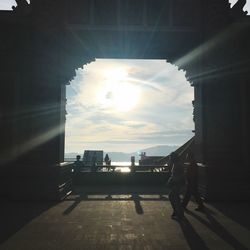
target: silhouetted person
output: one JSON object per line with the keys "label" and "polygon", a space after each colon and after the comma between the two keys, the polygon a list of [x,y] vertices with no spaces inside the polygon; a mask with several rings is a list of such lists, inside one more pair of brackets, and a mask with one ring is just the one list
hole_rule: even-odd
{"label": "silhouetted person", "polygon": [[92,158],[92,163],[91,170],[92,172],[96,172],[98,168],[97,165],[97,159],[95,151]]}
{"label": "silhouetted person", "polygon": [[108,153],[107,155],[106,153],[104,160],[106,165],[108,165],[109,159]]}
{"label": "silhouetted person", "polygon": [[81,156],[79,155],[76,156],[76,161],[74,163],[74,172],[80,172],[82,166],[82,162],[80,160]]}
{"label": "silhouetted person", "polygon": [[180,190],[184,183],[184,169],[183,164],[181,164],[179,156],[174,152],[173,151],[170,155],[170,164],[169,164],[171,171],[171,175],[168,181],[168,185],[170,189],[169,198],[170,201],[173,209],[173,213],[171,217],[174,219],[180,219],[184,217],[184,213],[180,198]]}
{"label": "silhouetted person", "polygon": [[106,154],[104,160],[106,166],[108,170],[109,172],[110,170],[110,168],[111,162],[109,157],[108,154]]}
{"label": "silhouetted person", "polygon": [[191,197],[193,195],[198,205],[199,206],[195,209],[198,210],[203,210],[204,208],[203,202],[198,191],[198,166],[196,162],[195,161],[194,156],[192,153],[188,153],[186,157],[186,158],[188,162],[186,173],[186,190],[183,201],[182,200],[182,205],[184,209],[186,208]]}

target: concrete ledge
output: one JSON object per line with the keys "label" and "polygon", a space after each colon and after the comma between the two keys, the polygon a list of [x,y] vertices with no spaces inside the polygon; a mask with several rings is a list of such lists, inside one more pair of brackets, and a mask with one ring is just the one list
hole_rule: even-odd
{"label": "concrete ledge", "polygon": [[134,184],[139,185],[162,185],[166,183],[168,179],[169,175],[169,173],[163,172],[138,172],[132,173],[110,172],[81,172],[79,173],[75,173],[73,177],[73,183],[77,185],[130,185]]}

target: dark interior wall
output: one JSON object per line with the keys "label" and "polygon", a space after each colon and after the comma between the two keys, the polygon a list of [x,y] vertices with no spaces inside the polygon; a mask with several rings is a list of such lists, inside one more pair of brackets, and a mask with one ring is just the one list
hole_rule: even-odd
{"label": "dark interior wall", "polygon": [[[0,11],[1,26],[0,26],[2,35],[0,44],[1,62],[1,68],[0,77],[2,90],[0,94],[1,104],[1,158],[2,163],[7,162],[11,162],[31,164],[36,163],[58,163],[63,161],[63,146],[62,134],[64,133],[65,113],[65,83],[62,85],[62,80],[58,74],[58,68],[60,64],[60,55],[59,50],[60,44],[55,42],[55,37],[51,36],[51,30],[39,24],[39,15],[35,18],[28,12],[13,12],[11,11],[5,12]],[[53,29],[59,29],[57,25]],[[60,38],[57,31],[58,41]],[[47,25],[51,25],[49,21]]]}
{"label": "dark interior wall", "polygon": [[[21,32],[22,28],[25,24],[21,23],[17,26],[11,15],[11,12],[3,11],[0,16],[1,20],[0,28],[2,33],[1,37],[0,48],[1,59],[0,63],[1,67],[0,74],[1,89],[0,94],[1,124],[0,122],[1,130],[1,154],[0,161],[4,162],[14,158],[18,149],[16,145],[21,136],[18,132],[23,126],[20,124],[25,117],[21,116],[20,113],[23,109],[23,105],[27,89],[26,85],[30,83],[30,74],[26,75],[25,73],[30,66],[29,61],[24,61],[23,58],[27,57],[29,53],[26,44],[28,35],[25,31]],[[26,106],[30,105],[28,102]],[[29,124],[25,127],[28,128]]]}
{"label": "dark interior wall", "polygon": [[204,110],[204,128],[205,132],[204,143],[204,156],[207,168],[208,192],[212,198],[235,199],[248,199],[249,195],[249,177],[248,148],[249,137],[248,124],[249,110],[247,101],[248,97],[248,89],[245,87],[249,85],[250,80],[248,71],[249,67],[249,46],[244,46],[250,42],[249,31],[250,23],[247,17],[231,23],[217,35],[216,45],[207,55],[205,52],[205,59],[210,62],[208,70],[209,74],[207,74],[203,77],[204,85],[204,96],[203,100]]}
{"label": "dark interior wall", "polygon": [[240,140],[242,139],[239,133],[241,125],[240,120],[240,109],[241,111],[240,103],[240,99],[237,99],[240,93],[239,87],[235,84],[229,82],[229,79],[225,79],[224,83],[216,82],[214,79],[213,83],[209,83],[206,85],[205,106],[204,112],[206,121],[204,125],[206,130],[206,161],[213,162],[230,162],[235,163],[237,160],[241,146]]}
{"label": "dark interior wall", "polygon": [[0,157],[0,195],[9,199],[62,199],[71,189],[71,166],[58,163],[63,162],[65,113],[65,73],[61,74],[60,66],[62,65],[60,49],[61,45],[61,30],[56,21],[42,14],[52,15],[43,9],[42,13],[35,13],[37,6],[33,5],[34,11],[32,15],[29,9],[5,13],[0,12],[0,28],[1,32],[0,43],[0,82],[1,86],[0,97],[0,136],[1,140]]}
{"label": "dark interior wall", "polygon": [[203,85],[199,83],[194,86],[194,93],[193,112],[193,116],[195,127],[195,149],[196,160],[199,162],[203,163],[205,162],[204,155],[204,124],[203,119],[204,121],[203,112],[204,108],[203,101]]}

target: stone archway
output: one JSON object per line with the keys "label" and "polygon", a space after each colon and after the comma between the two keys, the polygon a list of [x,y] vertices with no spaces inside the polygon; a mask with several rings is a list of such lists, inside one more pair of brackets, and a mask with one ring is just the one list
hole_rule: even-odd
{"label": "stone archway", "polygon": [[[195,90],[195,139],[199,160],[207,165],[201,169],[206,178],[205,193],[213,197],[229,197],[233,194],[232,183],[241,183],[242,196],[248,194],[243,176],[249,176],[247,162],[249,134],[247,128],[249,114],[247,97],[249,76],[248,70],[249,64],[249,46],[245,51],[241,48],[249,43],[249,20],[241,9],[232,10],[226,1],[181,0],[177,1],[158,1],[143,0],[138,4],[133,4],[129,1],[109,0],[110,6],[101,9],[102,1],[73,1],[56,1],[32,0],[30,6],[19,5],[13,12],[0,13],[2,34],[6,34],[1,41],[1,51],[2,57],[0,78],[5,91],[1,93],[3,145],[1,152],[1,162],[6,170],[5,176],[9,177],[17,168],[22,170],[25,180],[29,171],[37,172],[38,164],[46,179],[46,171],[53,171],[50,167],[62,161],[65,108],[65,85],[74,77],[76,69],[98,57],[133,58],[151,58],[166,59],[187,72],[187,78],[193,83]],[[230,177],[223,181],[224,188],[220,194],[216,191],[226,173]],[[234,166],[239,162],[240,155],[239,173],[236,179]],[[55,170],[56,176],[62,170]],[[57,182],[54,178],[55,186]]]}

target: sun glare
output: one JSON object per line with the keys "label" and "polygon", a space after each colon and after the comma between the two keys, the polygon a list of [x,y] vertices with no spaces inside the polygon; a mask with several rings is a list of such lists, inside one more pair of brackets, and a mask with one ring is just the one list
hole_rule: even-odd
{"label": "sun glare", "polygon": [[[85,65],[83,69],[78,69],[75,78],[67,88],[67,114],[65,144],[65,151],[69,153],[74,151],[74,158],[76,154],[82,154],[82,149],[99,149],[109,153],[113,164],[118,160],[120,166],[122,161],[126,162],[126,166],[130,165],[130,154],[152,147],[156,145],[179,145],[183,143],[193,136],[192,132],[193,126],[192,111],[193,89],[186,80],[184,71],[179,71],[177,67],[170,64],[163,60],[146,60],[98,59],[95,62]],[[113,154],[109,152],[125,152],[129,154],[120,159],[120,154]],[[124,172],[130,172],[129,168],[122,167],[119,171]]]}
{"label": "sun glare", "polygon": [[139,87],[129,81],[128,77],[128,72],[123,68],[111,68],[103,72],[104,80],[102,86],[97,92],[97,98],[103,108],[107,109],[108,108],[113,109],[119,112],[127,112],[133,109],[138,103],[140,98],[140,94]]}

